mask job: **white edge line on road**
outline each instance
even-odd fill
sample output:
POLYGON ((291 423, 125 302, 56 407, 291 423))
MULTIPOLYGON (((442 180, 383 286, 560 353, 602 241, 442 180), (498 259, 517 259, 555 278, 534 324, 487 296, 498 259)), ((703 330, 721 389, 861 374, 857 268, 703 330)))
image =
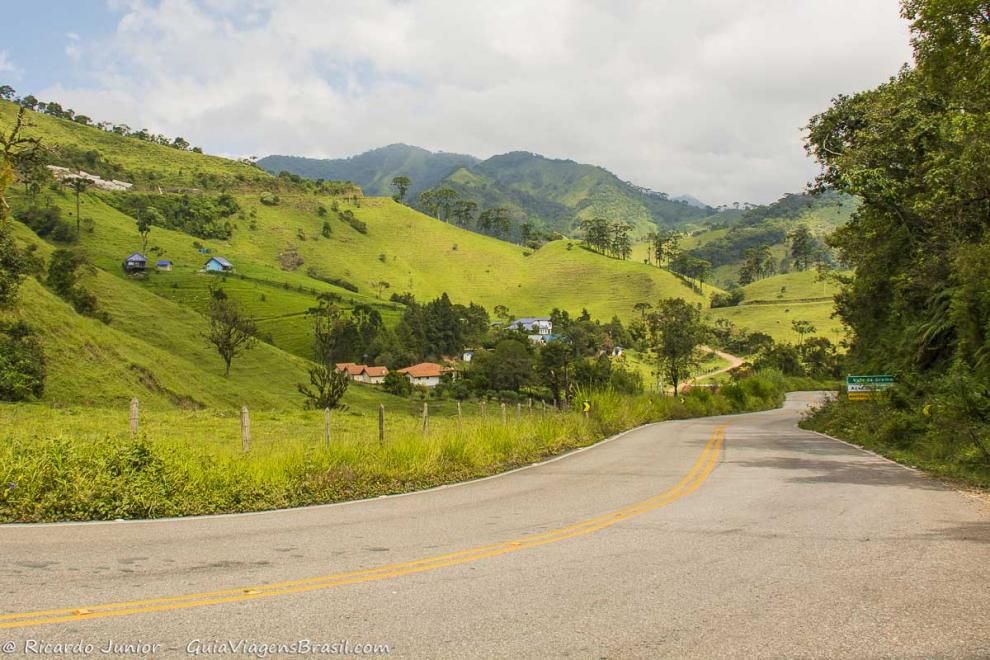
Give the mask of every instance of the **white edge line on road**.
POLYGON ((800 429, 805 431, 809 431, 823 437, 843 444, 858 450, 864 453, 868 454, 885 462, 890 463, 916 474, 929 476, 917 468, 905 465, 887 457, 861 446, 845 440, 831 436, 827 434, 811 429, 800 429))
POLYGON ((553 463, 605 445, 632 433, 654 426, 683 423, 688 424, 742 416, 778 412, 786 408, 782 407, 767 410, 674 420, 665 420, 644 424, 624 431, 589 445, 575 449, 542 461, 522 466, 506 471, 470 480, 438 485, 430 488, 367 498, 267 510, 142 519, 126 519, 83 521, 70 521, 43 523, 12 523, 0 524, 0 531, 11 528, 42 528, 49 527, 168 523, 223 518, 254 516, 323 509, 425 494, 447 489, 466 486, 508 476, 520 472, 553 463))

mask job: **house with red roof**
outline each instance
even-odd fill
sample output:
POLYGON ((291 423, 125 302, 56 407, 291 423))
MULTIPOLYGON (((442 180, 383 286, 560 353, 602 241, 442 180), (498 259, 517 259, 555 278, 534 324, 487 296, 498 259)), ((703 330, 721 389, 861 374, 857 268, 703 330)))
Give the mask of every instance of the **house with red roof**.
POLYGON ((414 386, 435 387, 440 383, 441 377, 451 369, 440 364, 425 362, 397 370, 401 373, 405 374, 410 381, 414 386))
POLYGON ((346 372, 347 376, 352 380, 356 380, 357 378, 362 372, 366 365, 360 365, 350 362, 345 363, 336 363, 336 370, 342 372, 346 372))
POLYGON ((361 373, 354 377, 354 381, 372 384, 382 384, 389 372, 388 368, 383 366, 370 366, 362 365, 361 373))

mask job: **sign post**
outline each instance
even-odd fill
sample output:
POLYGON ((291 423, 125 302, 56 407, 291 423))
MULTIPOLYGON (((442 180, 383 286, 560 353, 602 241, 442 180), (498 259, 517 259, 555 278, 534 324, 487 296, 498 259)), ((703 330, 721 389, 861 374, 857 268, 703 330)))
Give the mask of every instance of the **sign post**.
POLYGON ((888 375, 865 375, 859 376, 847 375, 847 390, 848 400, 854 401, 861 400, 869 400, 873 398, 876 393, 890 388, 895 384, 895 380, 894 376, 888 375))

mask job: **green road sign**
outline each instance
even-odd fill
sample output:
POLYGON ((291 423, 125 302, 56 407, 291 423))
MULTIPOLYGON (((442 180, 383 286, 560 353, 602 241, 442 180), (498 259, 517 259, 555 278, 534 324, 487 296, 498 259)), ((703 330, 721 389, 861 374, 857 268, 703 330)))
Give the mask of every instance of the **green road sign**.
POLYGON ((847 391, 849 400, 869 400, 876 392, 886 390, 896 383, 894 376, 888 375, 863 375, 859 376, 847 375, 847 391))

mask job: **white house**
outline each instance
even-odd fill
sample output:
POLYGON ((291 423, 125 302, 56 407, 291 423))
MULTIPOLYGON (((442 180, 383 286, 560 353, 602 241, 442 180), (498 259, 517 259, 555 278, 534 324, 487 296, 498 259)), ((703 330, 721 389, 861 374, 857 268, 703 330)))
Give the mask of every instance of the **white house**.
POLYGON ((545 343, 551 339, 553 325, 550 317, 526 317, 515 320, 507 325, 507 329, 519 330, 528 333, 530 341, 537 343, 545 343))
POLYGON ((354 381, 372 384, 382 384, 389 372, 388 368, 383 366, 362 366, 361 372, 354 377, 354 381))
POLYGON ((435 387, 439 385, 442 375, 450 370, 439 364, 425 362, 407 367, 398 371, 405 374, 410 381, 414 386, 435 387))

